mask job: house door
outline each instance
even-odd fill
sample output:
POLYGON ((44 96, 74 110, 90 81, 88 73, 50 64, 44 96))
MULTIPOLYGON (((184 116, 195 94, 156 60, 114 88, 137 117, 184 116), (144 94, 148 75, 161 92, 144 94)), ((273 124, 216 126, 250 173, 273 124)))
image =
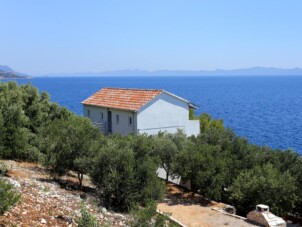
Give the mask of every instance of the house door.
POLYGON ((112 133, 112 112, 110 111, 108 111, 108 133, 112 133))

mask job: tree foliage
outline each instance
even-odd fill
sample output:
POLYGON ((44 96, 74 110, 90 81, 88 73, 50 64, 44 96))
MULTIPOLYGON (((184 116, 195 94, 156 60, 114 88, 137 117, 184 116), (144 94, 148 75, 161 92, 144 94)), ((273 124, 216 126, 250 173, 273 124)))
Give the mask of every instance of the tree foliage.
POLYGON ((77 172, 80 185, 82 187, 83 174, 87 173, 89 169, 91 159, 98 149, 98 145, 102 140, 102 136, 98 129, 95 128, 88 119, 76 116, 72 116, 67 119, 57 119, 51 124, 43 130, 42 135, 43 141, 41 146, 41 150, 45 155, 45 165, 51 168, 52 172, 61 176, 65 174, 70 170, 77 172))
POLYGON ((263 203, 269 205, 274 212, 279 215, 285 215, 289 212, 291 212, 294 206, 297 201, 297 196, 296 194, 297 188, 295 184, 295 178, 290 175, 289 171, 284 172, 282 173, 276 168, 271 164, 267 164, 263 166, 257 166, 252 169, 244 171, 238 175, 230 188, 231 194, 230 198, 236 205, 238 209, 245 210, 251 210, 254 208, 255 204, 259 204, 263 203))
POLYGON ((38 146, 40 142, 39 135, 39 131, 44 127, 52 123, 53 120, 62 118, 66 118, 72 114, 64 108, 60 108, 57 104, 49 102, 49 96, 43 91, 40 95, 36 88, 28 84, 18 86, 16 82, 0 83, 0 128, 1 132, 0 139, 0 158, 9 159, 17 159, 33 161, 37 161, 41 158, 38 146))
POLYGON ((125 211, 130 209, 130 207, 138 203, 144 204, 151 200, 161 199, 163 192, 163 186, 155 174, 157 166, 155 160, 147 154, 143 158, 135 155, 136 152, 133 148, 131 143, 126 144, 122 137, 115 136, 107 140, 106 145, 101 148, 93 163, 93 168, 90 175, 91 175, 92 180, 98 189, 101 202, 107 207, 117 210, 125 211))
POLYGON ((220 150, 219 146, 205 145, 201 145, 197 146, 193 143, 189 143, 187 148, 178 156, 177 165, 177 169, 179 174, 186 180, 190 180, 191 185, 193 192, 199 192, 203 195, 208 198, 217 199, 221 199, 222 189, 224 185, 225 173, 225 167, 223 161, 219 158, 220 154, 220 150))
POLYGON ((168 183, 168 177, 172 175, 172 171, 175 164, 176 158, 178 154, 178 149, 176 145, 167 135, 163 135, 163 136, 154 138, 154 142, 153 155, 159 158, 160 162, 160 167, 164 169, 166 172, 166 183, 168 183))

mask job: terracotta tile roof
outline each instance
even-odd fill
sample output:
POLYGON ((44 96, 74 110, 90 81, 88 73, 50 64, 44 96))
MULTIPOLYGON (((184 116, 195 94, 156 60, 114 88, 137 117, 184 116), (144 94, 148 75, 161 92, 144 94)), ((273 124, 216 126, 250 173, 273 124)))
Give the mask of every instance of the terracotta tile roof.
POLYGON ((82 102, 82 104, 89 105, 105 107, 117 109, 136 111, 140 109, 144 105, 163 92, 163 90, 158 90, 136 89, 114 88, 109 88, 105 87, 100 90, 82 102))

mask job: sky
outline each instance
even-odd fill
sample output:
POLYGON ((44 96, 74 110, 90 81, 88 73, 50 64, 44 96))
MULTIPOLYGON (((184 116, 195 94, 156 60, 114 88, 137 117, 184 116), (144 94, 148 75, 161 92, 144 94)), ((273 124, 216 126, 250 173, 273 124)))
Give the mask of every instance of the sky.
POLYGON ((63 73, 96 72, 129 69, 154 70, 199 70, 234 69, 258 66, 287 68, 302 67, 302 0, 296 0, 141 0, 25 0, 0 0, 0 65, 7 65, 18 71, 32 75, 42 75, 52 73, 63 73))

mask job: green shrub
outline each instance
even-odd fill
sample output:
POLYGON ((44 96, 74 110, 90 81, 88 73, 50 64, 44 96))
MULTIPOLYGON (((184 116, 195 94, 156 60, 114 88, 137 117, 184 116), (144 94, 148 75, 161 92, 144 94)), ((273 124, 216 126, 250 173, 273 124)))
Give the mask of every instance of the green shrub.
POLYGON ((175 223, 170 220, 169 219, 170 214, 167 213, 163 214, 157 214, 156 209, 157 205, 155 201, 151 201, 143 208, 137 206, 131 210, 131 213, 133 217, 133 220, 129 224, 133 227, 143 227, 147 226, 152 227, 164 227, 162 226, 169 227, 179 227, 179 225, 175 223))
POLYGON ((0 161, 0 177, 2 174, 2 176, 6 174, 7 174, 8 170, 8 168, 6 164, 0 161))
POLYGON ((156 203, 154 202, 149 202, 145 208, 136 207, 131 210, 131 213, 133 217, 131 224, 132 227, 138 227, 151 226, 151 222, 152 218, 156 215, 156 203))
POLYGON ((5 211, 6 211, 12 206, 17 203, 20 199, 20 195, 19 193, 15 191, 13 186, 2 179, 0 179, 0 215, 3 215, 5 211))
POLYGON ((79 218, 77 222, 78 222, 78 226, 81 227, 98 227, 99 225, 96 219, 93 215, 89 213, 86 207, 82 204, 81 207, 81 217, 79 218))

